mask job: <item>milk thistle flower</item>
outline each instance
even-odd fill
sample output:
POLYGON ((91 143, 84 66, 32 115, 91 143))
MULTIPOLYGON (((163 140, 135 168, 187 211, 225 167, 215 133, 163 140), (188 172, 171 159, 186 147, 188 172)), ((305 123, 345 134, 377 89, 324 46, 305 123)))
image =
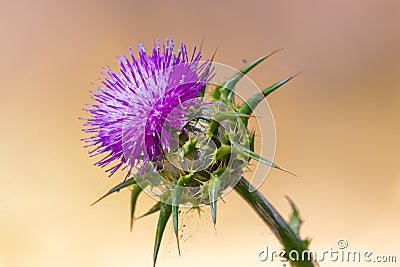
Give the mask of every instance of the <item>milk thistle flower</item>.
MULTIPOLYGON (((194 50, 190 57, 183 42, 175 54, 172 38, 161 47, 160 42, 155 43, 151 54, 146 53, 143 44, 140 44, 137 59, 130 48, 130 60, 125 56, 117 57, 120 67, 119 73, 113 72, 110 67, 106 67, 101 80, 102 86, 93 85, 98 89, 92 93, 96 103, 91 105, 86 109, 92 116, 86 119, 84 132, 92 135, 84 140, 92 148, 89 152, 91 156, 106 154, 96 165, 103 167, 115 163, 107 170, 112 176, 117 170, 128 168, 127 176, 123 182, 112 188, 96 202, 124 188, 131 188, 131 230, 134 220, 154 213, 159 212, 153 255, 153 265, 155 265, 165 227, 171 216, 179 252, 178 222, 179 208, 183 206, 199 208, 203 205, 209 205, 214 225, 216 225, 217 202, 229 188, 233 188, 254 210, 272 231, 284 247, 286 252, 295 251, 300 255, 307 249, 309 241, 301 239, 299 232, 301 222, 297 208, 294 203, 289 199, 293 212, 288 223, 282 217, 259 191, 242 176, 242 172, 248 165, 250 160, 256 160, 277 169, 285 170, 254 152, 255 133, 248 129, 248 121, 256 107, 270 94, 295 77, 290 76, 262 90, 239 105, 235 101, 235 86, 251 69, 278 51, 275 51, 248 64, 222 83, 208 84, 213 74, 212 59, 200 63, 201 53, 194 50), (148 212, 138 217, 134 216, 138 195, 147 188, 158 188, 157 203, 148 212), (204 94, 209 85, 211 101, 205 101, 204 94), (139 170, 132 174, 133 167, 139 170)), ((295 267, 312 267, 314 263, 309 259, 296 261, 288 258, 295 267)))
POLYGON ((110 67, 105 67, 100 80, 103 87, 95 85, 97 91, 92 92, 93 98, 97 103, 92 105, 86 110, 91 113, 92 117, 87 119, 85 132, 94 134, 83 140, 89 143, 86 147, 94 147, 89 153, 93 156, 101 154, 107 155, 95 164, 102 167, 115 163, 107 171, 112 175, 121 167, 129 169, 127 176, 131 174, 131 169, 141 163, 141 170, 145 169, 148 163, 162 158, 162 147, 169 149, 168 133, 163 132, 166 124, 178 126, 184 124, 183 110, 197 101, 189 101, 199 96, 211 73, 206 63, 200 64, 201 52, 196 52, 196 46, 190 58, 184 43, 180 45, 177 55, 174 51, 174 43, 172 39, 168 40, 162 48, 159 41, 154 46, 151 54, 147 54, 142 43, 139 44, 139 58, 135 57, 131 47, 129 50, 131 59, 125 56, 117 57, 120 67, 118 74, 112 71, 110 67), (175 112, 178 105, 181 112, 175 112), (170 116, 174 109, 174 116, 170 116))

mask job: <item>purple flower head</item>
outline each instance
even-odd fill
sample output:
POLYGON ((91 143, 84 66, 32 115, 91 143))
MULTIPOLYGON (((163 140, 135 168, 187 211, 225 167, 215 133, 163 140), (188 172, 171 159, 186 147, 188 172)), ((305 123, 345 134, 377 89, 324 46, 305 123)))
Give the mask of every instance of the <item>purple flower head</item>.
POLYGON ((211 73, 208 62, 200 64, 201 52, 196 52, 196 46, 189 59, 185 44, 181 44, 177 53, 174 53, 174 47, 173 40, 168 40, 161 48, 159 40, 154 46, 151 55, 147 54, 142 43, 139 44, 138 58, 135 57, 131 48, 129 49, 131 60, 125 56, 117 57, 121 70, 115 74, 108 65, 102 74, 101 82, 103 87, 95 85, 97 91, 91 92, 96 103, 91 105, 86 111, 90 112, 92 116, 86 120, 84 132, 91 133, 91 136, 82 140, 89 143, 86 147, 94 147, 89 153, 93 156, 101 154, 107 154, 95 164, 102 167, 111 164, 115 164, 107 170, 112 175, 120 168, 129 170, 127 176, 130 175, 133 167, 143 170, 146 165, 150 162, 162 160, 163 148, 168 150, 171 136, 165 129, 172 127, 182 127, 185 123, 185 108, 200 104, 196 99, 208 81, 211 73))

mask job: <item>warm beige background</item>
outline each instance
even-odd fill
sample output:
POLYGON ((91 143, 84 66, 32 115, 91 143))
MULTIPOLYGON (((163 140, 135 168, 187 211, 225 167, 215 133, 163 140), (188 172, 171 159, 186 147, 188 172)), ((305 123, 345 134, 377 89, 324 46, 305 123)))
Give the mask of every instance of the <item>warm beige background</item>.
MULTIPOLYGON (((301 76, 270 97, 269 101, 276 120, 278 141, 276 161, 299 174, 299 179, 274 170, 260 190, 286 215, 289 210, 283 195, 290 195, 300 207, 305 223, 302 234, 313 237, 312 247, 319 251, 333 247, 339 237, 348 240, 351 249, 368 249, 380 254, 395 254, 400 262, 399 240, 400 173, 399 168, 400 42, 400 2, 380 0, 284 1, 68 1, 1 1, 0 5, 1 140, 0 237, 0 267, 96 266, 151 266, 151 261, 156 215, 138 222, 133 233, 128 230, 128 192, 122 192, 94 207, 88 205, 122 176, 108 180, 102 169, 92 166, 94 159, 89 159, 80 141, 82 124, 77 118, 86 114, 80 109, 90 100, 90 82, 96 82, 102 67, 107 64, 115 66, 115 56, 126 52, 140 40, 149 46, 154 38, 174 36, 177 42, 183 40, 191 47, 205 37, 204 53, 209 56, 218 45, 217 61, 240 68, 243 59, 251 60, 277 48, 286 49, 253 71, 250 76, 262 87, 287 75, 303 71, 301 76)), ((233 193, 226 198, 227 204, 220 204, 216 236, 207 211, 200 221, 195 213, 185 215, 186 228, 183 233, 182 257, 177 256, 173 237, 168 227, 157 266, 283 266, 257 262, 257 252, 267 244, 279 248, 271 233, 237 195, 233 193)), ((140 200, 140 212, 153 202, 144 195, 140 200)), ((360 266, 364 265, 325 262, 320 266, 360 266)))

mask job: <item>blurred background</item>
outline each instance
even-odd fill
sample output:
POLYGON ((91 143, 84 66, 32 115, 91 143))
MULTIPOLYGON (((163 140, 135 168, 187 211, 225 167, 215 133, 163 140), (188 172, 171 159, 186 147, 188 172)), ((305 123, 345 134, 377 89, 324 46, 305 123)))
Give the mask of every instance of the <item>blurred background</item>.
MULTIPOLYGON (((399 241, 400 172, 398 168, 400 156, 399 138, 400 130, 400 2, 395 0, 275 1, 69 1, 12 1, 0 0, 1 141, 0 158, 1 173, 0 206, 0 267, 97 266, 151 266, 157 215, 136 222, 133 233, 129 232, 129 191, 123 191, 92 207, 90 203, 123 178, 123 172, 109 180, 103 169, 93 166, 94 160, 83 147, 82 122, 77 119, 88 115, 81 109, 90 99, 91 82, 96 82, 102 67, 106 65, 116 68, 115 56, 127 53, 129 46, 136 47, 140 40, 149 48, 155 38, 174 37, 176 42, 184 41, 190 47, 204 40, 203 53, 208 58, 218 46, 216 61, 235 67, 242 67, 245 63, 278 48, 285 49, 256 68, 249 75, 261 88, 300 71, 304 73, 268 98, 275 119, 277 132, 276 162, 296 173, 298 178, 273 169, 260 189, 285 217, 290 211, 285 195, 290 196, 299 206, 304 223, 301 235, 312 238, 311 248, 321 251, 336 247, 337 239, 346 239, 351 250, 371 250, 377 255, 395 255, 400 262, 399 241)), ((273 235, 257 216, 237 194, 232 191, 219 206, 217 230, 213 229, 209 212, 206 208, 199 218, 196 212, 185 212, 181 243, 182 257, 178 256, 171 226, 167 229, 156 266, 284 266, 279 262, 259 262, 257 253, 267 245, 272 249, 281 249, 273 235)), ((144 194, 139 200, 138 214, 144 212, 154 201, 144 194)), ((320 266, 364 266, 364 263, 325 262, 320 266)), ((394 262, 384 266, 397 266, 394 262)))

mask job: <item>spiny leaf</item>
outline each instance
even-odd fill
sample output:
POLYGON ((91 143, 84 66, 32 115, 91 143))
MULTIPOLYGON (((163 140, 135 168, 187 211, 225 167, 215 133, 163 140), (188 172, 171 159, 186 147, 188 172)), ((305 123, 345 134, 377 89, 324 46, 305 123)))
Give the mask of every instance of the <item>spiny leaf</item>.
POLYGON ((274 51, 269 54, 262 57, 250 63, 241 69, 239 71, 229 78, 224 82, 222 84, 219 88, 215 88, 220 92, 220 97, 217 99, 220 99, 229 103, 233 103, 234 99, 234 89, 236 85, 245 74, 246 74, 256 66, 267 58, 282 50, 283 49, 279 49, 274 51))
MULTIPOLYGON (((250 98, 244 103, 241 105, 238 111, 240 113, 250 115, 255 109, 260 102, 266 97, 280 87, 295 77, 300 74, 297 74, 283 79, 270 86, 259 92, 250 98)), ((247 125, 249 117, 243 117, 242 120, 243 121, 245 125, 247 125)))
POLYGON ((289 171, 266 159, 262 157, 253 151, 231 140, 232 148, 235 153, 241 154, 247 156, 256 160, 262 163, 272 167, 286 172, 295 176, 297 176, 296 175, 289 171))
POLYGON ((299 209, 298 208, 294 202, 287 196, 285 196, 286 198, 289 202, 292 209, 292 214, 289 220, 288 224, 289 226, 292 230, 298 237, 301 241, 305 248, 308 248, 310 241, 311 240, 307 239, 301 240, 300 233, 300 229, 303 223, 303 221, 300 217, 299 209))
POLYGON ((113 193, 118 192, 122 189, 126 187, 130 186, 134 184, 136 184, 136 177, 133 177, 128 179, 122 183, 110 189, 108 192, 93 203, 90 205, 92 206, 113 193))
POLYGON ((137 220, 152 214, 160 210, 163 204, 164 203, 160 201, 158 202, 151 207, 147 212, 143 214, 138 217, 136 217, 136 221, 137 220))
POLYGON ((305 239, 301 241, 305 248, 308 248, 309 244, 311 241, 310 239, 305 239))
POLYGON ((153 256, 153 267, 155 267, 158 254, 161 243, 162 237, 167 223, 171 215, 172 209, 171 205, 164 203, 160 210, 158 222, 156 232, 155 242, 153 256))
POLYGON ((139 195, 142 191, 142 187, 140 185, 136 184, 135 184, 132 190, 131 195, 131 209, 130 226, 130 231, 132 231, 133 227, 134 219, 135 221, 134 214, 134 213, 136 205, 137 200, 139 195))
MULTIPOLYGON (((296 251, 298 255, 302 255, 303 251, 307 250, 306 244, 308 243, 298 237, 291 229, 288 224, 266 198, 249 183, 243 176, 234 188, 240 195, 256 212, 268 226, 278 239, 283 246, 286 252, 285 256, 288 260, 292 260, 289 256, 291 251, 296 251)), ((301 260, 299 261, 292 261, 290 266, 299 267, 313 267, 314 265, 312 261, 307 259, 301 260)))
POLYGON ((302 222, 302 221, 299 216, 299 212, 297 207, 293 201, 287 196, 286 197, 286 198, 289 202, 292 209, 292 214, 288 223, 293 232, 297 234, 298 237, 300 237, 300 229, 302 222))

